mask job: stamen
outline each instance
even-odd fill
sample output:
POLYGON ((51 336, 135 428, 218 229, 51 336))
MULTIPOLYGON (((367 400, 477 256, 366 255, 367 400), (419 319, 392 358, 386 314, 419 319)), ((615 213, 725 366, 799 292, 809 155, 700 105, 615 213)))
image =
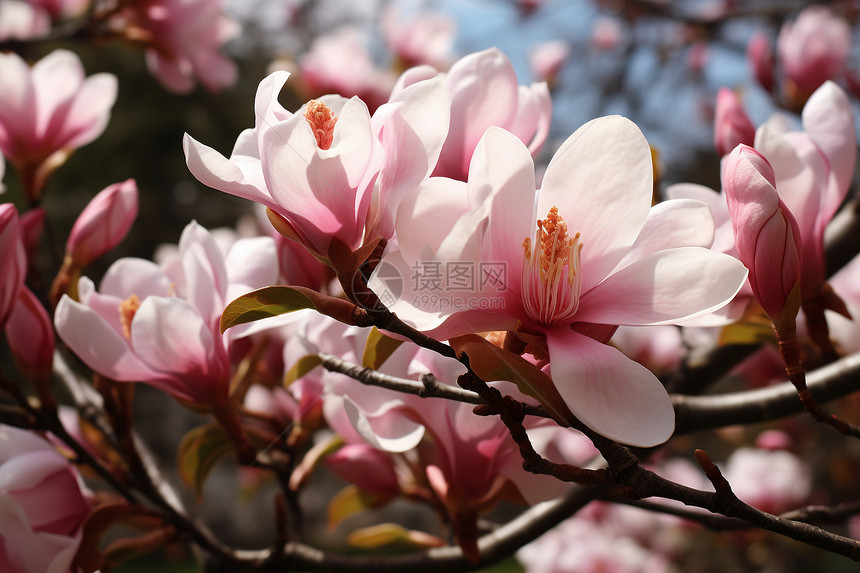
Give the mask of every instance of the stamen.
POLYGON ((136 312, 140 306, 140 300, 136 294, 133 294, 125 300, 121 302, 118 308, 120 315, 120 322, 124 337, 130 340, 131 334, 131 327, 132 321, 136 312))
POLYGON ((522 284, 523 301, 526 311, 532 318, 545 325, 553 325, 571 321, 578 308, 581 289, 580 265, 582 245, 579 232, 573 238, 569 237, 567 225, 554 205, 550 210, 546 218, 536 222, 536 233, 533 253, 531 242, 528 237, 523 241, 524 257, 522 284), (563 272, 567 265, 567 273, 563 272))
POLYGON ((323 150, 327 150, 331 147, 333 140, 333 132, 337 119, 330 108, 323 101, 312 99, 307 104, 304 116, 311 128, 317 142, 318 147, 323 150))

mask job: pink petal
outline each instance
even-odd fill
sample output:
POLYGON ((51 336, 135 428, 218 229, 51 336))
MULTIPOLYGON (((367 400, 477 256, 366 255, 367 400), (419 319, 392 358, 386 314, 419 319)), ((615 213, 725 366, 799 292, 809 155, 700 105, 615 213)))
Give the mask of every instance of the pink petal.
MULTIPOLYGON (((684 246, 693 246, 710 248, 714 239, 714 220, 707 205, 701 202, 689 199, 666 200, 652 207, 644 226, 631 249, 617 267, 624 268, 634 261, 661 250, 684 246)), ((711 191, 711 195, 719 196, 711 191)))
POLYGON ((626 357, 616 349, 565 328, 547 331, 547 339, 552 377, 560 394, 573 414, 593 430, 611 439, 634 446, 649 447, 665 442, 674 432, 674 412, 668 394, 659 381, 649 370, 626 357))
POLYGON ((553 206, 557 206, 559 215, 567 222, 570 235, 580 231, 584 247, 582 251, 582 291, 586 291, 604 279, 630 249, 644 224, 651 206, 653 168, 650 149, 639 129, 628 119, 617 115, 595 119, 581 127, 563 143, 547 167, 538 201, 537 216, 543 219, 553 206))
MULTIPOLYGON (((244 157, 232 156, 230 161, 213 149, 196 141, 186 133, 183 139, 183 147, 186 157, 186 163, 190 171, 201 183, 218 190, 243 198, 258 202, 272 209, 276 209, 277 205, 272 199, 263 181, 261 168, 257 167, 258 174, 252 171, 258 178, 248 174, 248 160, 241 161, 244 157)), ((255 136, 252 131, 247 130, 240 135, 239 140, 254 142, 255 136)))
POLYGON ((115 102, 118 88, 116 75, 103 73, 88 77, 75 95, 65 121, 64 130, 67 134, 68 139, 65 145, 72 147, 79 147, 93 141, 103 132, 108 123, 111 109, 115 102))
POLYGON ((699 247, 682 247, 654 253, 609 276, 605 281, 582 296, 579 310, 574 318, 579 322, 619 325, 646 325, 669 324, 707 314, 724 306, 737 294, 747 277, 747 269, 736 258, 699 247))
POLYGON ((836 84, 829 80, 814 92, 804 107, 802 117, 804 131, 809 135, 829 163, 830 173, 827 190, 822 197, 819 219, 824 225, 830 220, 844 199, 850 186, 854 172, 857 150, 853 114, 850 102, 844 91, 836 84))
POLYGON ((158 375, 136 356, 125 339, 100 316, 96 312, 64 295, 61 299, 55 311, 54 322, 58 334, 68 347, 93 370, 107 377, 121 381, 133 381, 148 380, 158 375))

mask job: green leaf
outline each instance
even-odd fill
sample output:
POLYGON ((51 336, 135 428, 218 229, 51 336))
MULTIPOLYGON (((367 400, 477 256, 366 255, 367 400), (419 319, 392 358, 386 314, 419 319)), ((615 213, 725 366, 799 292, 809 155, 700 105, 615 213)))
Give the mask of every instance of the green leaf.
POLYGON ((355 305, 345 300, 325 295, 308 288, 295 286, 269 286, 251 292, 239 297, 227 305, 222 314, 220 327, 222 333, 231 327, 303 309, 311 308, 347 324, 354 325, 358 310, 355 305))
POLYGON ((407 529, 397 524, 391 523, 384 523, 356 530, 348 536, 347 541, 350 546, 371 549, 395 544, 409 548, 422 549, 433 547, 442 547, 446 545, 445 541, 440 538, 425 532, 407 529))
POLYGON ((403 342, 385 335, 379 331, 376 327, 373 327, 367 339, 363 354, 362 361, 363 366, 375 369, 379 369, 382 365, 403 342))
POLYGON ((556 389, 552 379, 535 366, 518 355, 497 346, 478 335, 472 334, 454 338, 448 341, 458 355, 467 354, 471 369, 485 381, 508 381, 516 384, 521 392, 536 399, 557 422, 567 425, 566 419, 572 415, 556 389))
POLYGON ((283 386, 287 387, 297 380, 303 377, 322 363, 322 359, 317 354, 312 354, 301 357, 297 362, 296 361, 284 376, 283 386))
POLYGON ((191 429, 182 439, 177 450, 178 469, 180 476, 187 485, 195 488, 198 498, 202 495, 203 485, 207 476, 221 458, 233 451, 233 443, 221 424, 216 422, 211 423, 191 429))
POLYGON ((390 501, 391 496, 382 496, 376 495, 363 491, 354 485, 349 485, 333 496, 327 508, 327 526, 329 531, 333 531, 346 519, 363 511, 378 508, 390 501))

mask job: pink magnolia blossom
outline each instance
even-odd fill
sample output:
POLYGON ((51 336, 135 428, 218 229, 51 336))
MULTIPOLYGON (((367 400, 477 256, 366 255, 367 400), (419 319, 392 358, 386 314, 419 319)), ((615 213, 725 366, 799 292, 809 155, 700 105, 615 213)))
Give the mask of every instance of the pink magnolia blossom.
POLYGON ((851 28, 845 20, 834 15, 828 8, 821 6, 809 6, 803 10, 793 22, 786 22, 781 29, 777 41, 777 54, 780 66, 787 83, 785 89, 789 98, 801 104, 820 86, 828 79, 832 79, 841 74, 851 48, 851 28))
MULTIPOLYGON (((802 112, 802 131, 792 131, 784 117, 777 114, 756 130, 755 149, 765 157, 775 176, 775 185, 780 199, 796 220, 803 249, 802 260, 801 297, 805 300, 819 296, 825 288, 824 233, 828 224, 847 195, 856 162, 856 150, 853 114, 847 95, 834 82, 826 82, 809 98, 802 112)), ((671 198, 691 198, 707 203, 717 224, 713 249, 738 257, 725 196, 699 185, 681 184, 669 187, 665 193, 671 198)))
POLYGON ((756 131, 755 149, 764 155, 774 170, 776 187, 782 200, 797 220, 803 244, 803 270, 802 293, 804 299, 817 295, 825 279, 824 234, 826 227, 848 194, 854 172, 856 159, 856 144, 853 113, 849 99, 843 90, 834 82, 826 82, 810 97, 802 111, 802 131, 791 131, 779 116, 775 116, 756 131))
POLYGON ((407 289, 391 308, 401 318, 441 340, 475 331, 510 330, 545 338, 546 350, 534 349, 538 359, 547 359, 558 391, 574 414, 593 429, 613 439, 637 445, 653 445, 666 440, 673 431, 673 411, 664 388, 651 372, 604 343, 617 325, 671 324, 711 312, 727 304, 743 285, 747 272, 736 259, 707 250, 713 238, 713 221, 705 205, 691 202, 667 202, 651 210, 652 164, 649 146, 634 124, 622 117, 605 117, 585 124, 564 143, 548 166, 540 193, 535 194, 534 164, 520 139, 498 128, 490 128, 473 156, 468 184, 443 178, 431 178, 401 204, 397 219, 398 250, 385 255, 370 285, 379 292, 378 271, 389 263, 406 281, 427 261, 468 263, 476 270, 474 282, 437 305, 422 288, 407 289))
POLYGON ((226 397, 230 374, 228 351, 229 338, 220 334, 220 315, 227 302, 248 291, 273 283, 278 275, 273 241, 265 237, 238 241, 226 255, 221 252, 211 235, 194 222, 186 227, 180 239, 177 264, 165 264, 163 268, 147 260, 130 258, 120 259, 108 269, 97 292, 93 283, 84 276, 78 284, 80 303, 64 295, 57 307, 54 320, 58 335, 87 365, 100 374, 119 381, 141 381, 172 394, 179 399, 201 404, 222 405, 226 397))
POLYGON ((370 110, 374 110, 386 101, 396 78, 389 72, 378 68, 373 61, 365 43, 357 29, 350 27, 343 27, 330 34, 319 36, 313 41, 309 50, 299 60, 299 80, 308 97, 318 97, 325 94, 338 94, 347 98, 355 96, 364 101, 370 110))
POLYGON ((731 152, 737 145, 742 143, 751 146, 755 143, 755 128, 744 110, 738 97, 734 92, 722 87, 718 92, 714 125, 714 143, 718 153, 723 156, 731 152))
MULTIPOLYGON (((533 157, 539 152, 548 137, 552 106, 547 85, 542 82, 529 86, 519 85, 513 66, 506 56, 495 47, 465 56, 453 65, 447 73, 441 74, 450 92, 451 101, 450 124, 447 137, 433 175, 454 178, 465 182, 474 150, 487 129, 492 126, 502 127, 524 141, 533 157)), ((417 81, 436 76, 439 72, 428 66, 420 66, 404 72, 394 89, 395 94, 417 81)))
POLYGON ((31 203, 37 203, 46 178, 75 149, 92 141, 100 135, 107 124, 111 108, 116 98, 117 84, 115 76, 108 74, 99 74, 86 78, 79 57, 67 50, 57 50, 36 63, 32 69, 15 53, 0 54, 0 77, 4 77, 0 89, 0 149, 8 161, 20 171, 27 196, 31 203))
POLYGON ((724 474, 731 485, 733 492, 743 501, 763 511, 778 514, 802 506, 807 502, 812 491, 812 469, 802 460, 790 452, 783 450, 771 450, 752 448, 739 448, 733 452, 726 462, 724 474))
POLYGON ((146 48, 146 63, 151 73, 168 89, 177 93, 191 92, 197 79, 209 90, 214 92, 232 86, 237 80, 237 69, 235 63, 219 52, 222 45, 240 32, 238 23, 225 15, 222 8, 223 0, 140 0, 128 4, 111 19, 111 24, 122 31, 129 39, 143 43, 146 48))
POLYGON ((138 213, 138 192, 136 183, 132 178, 124 182, 113 184, 100 192, 88 203, 75 222, 66 243, 66 251, 76 266, 83 267, 87 266, 124 240, 138 213))
POLYGON ((47 12, 25 0, 4 0, 0 5, 0 41, 13 40, 26 40, 46 35, 50 29, 50 18, 47 12))
POLYGON ((220 190, 261 203, 268 208, 279 232, 302 243, 319 259, 328 262, 330 246, 335 239, 353 250, 379 237, 391 239, 393 235, 393 217, 401 196, 428 177, 436 162, 446 133, 449 104, 447 93, 440 80, 422 81, 401 91, 371 116, 361 99, 330 96, 310 102, 296 114, 288 112, 277 103, 277 96, 290 74, 276 71, 260 83, 256 100, 256 127, 241 134, 229 160, 186 134, 184 145, 188 167, 201 182, 220 190))
POLYGON ((29 432, 8 426, 0 426, 0 570, 18 573, 65 573, 71 570, 72 561, 81 541, 81 526, 90 509, 90 503, 85 497, 78 475, 68 462, 46 441, 29 432))
POLYGON ((749 279, 754 295, 765 311, 777 323, 784 319, 793 322, 800 305, 800 290, 802 239, 796 220, 777 195, 775 175, 770 165, 762 155, 749 146, 739 145, 728 157, 724 164, 723 183, 737 246, 739 258, 750 271, 749 279))
POLYGON ((19 291, 23 285, 27 270, 27 261, 20 231, 19 217, 15 206, 11 203, 2 203, 0 207, 0 326, 5 324, 16 303, 19 291))
POLYGON ((775 60, 770 38, 763 32, 759 31, 752 36, 749 41, 747 47, 746 54, 750 69, 758 82, 766 91, 772 92, 775 84, 774 75, 775 60))
POLYGON ((551 87, 556 84, 560 73, 570 54, 570 47, 567 42, 560 40, 544 42, 533 45, 530 51, 530 65, 533 76, 542 81, 546 82, 551 87))
POLYGON ((424 64, 436 66, 444 65, 451 52, 456 32, 456 23, 450 16, 440 13, 420 13, 407 20, 403 20, 397 8, 392 7, 385 12, 382 21, 382 31, 389 49, 396 55, 399 64, 406 68, 424 64))
POLYGON ((591 36, 591 45, 596 49, 600 51, 611 51, 618 47, 621 43, 623 36, 623 31, 621 23, 617 18, 603 17, 596 17, 592 23, 591 36))

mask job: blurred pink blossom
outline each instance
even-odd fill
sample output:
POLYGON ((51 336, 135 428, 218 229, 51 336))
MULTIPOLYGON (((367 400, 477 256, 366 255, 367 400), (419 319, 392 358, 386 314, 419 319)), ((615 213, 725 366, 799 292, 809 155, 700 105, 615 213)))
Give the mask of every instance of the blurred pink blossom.
POLYGON ((790 452, 783 450, 748 448, 739 448, 732 453, 726 462, 724 475, 731 485, 733 492, 743 501, 763 511, 778 514, 801 506, 807 502, 812 491, 812 472, 807 463, 790 452))
POLYGON ((13 573, 64 573, 71 570, 72 561, 81 541, 81 526, 92 506, 85 496, 79 476, 68 462, 46 441, 29 432, 0 424, 0 545, 0 569, 13 573))
POLYGON ((557 83, 559 75, 570 54, 570 47, 567 42, 560 40, 542 42, 532 46, 530 52, 530 65, 533 76, 540 81, 545 81, 552 88, 557 83))
POLYGON ((50 18, 48 13, 26 0, 3 0, 0 4, 0 41, 13 40, 26 40, 40 37, 48 33, 50 29, 50 18))
POLYGON ((621 24, 617 18, 603 17, 596 17, 592 23, 591 38, 591 43, 594 48, 600 51, 609 51, 613 50, 619 46, 623 36, 623 32, 621 24))
POLYGON ((314 39, 309 50, 299 58, 299 73, 298 78, 308 98, 331 94, 337 94, 347 98, 358 96, 372 112, 387 100, 395 81, 394 75, 389 71, 381 69, 374 63, 362 37, 357 28, 343 27, 329 34, 320 36, 314 39))
POLYGON ((237 81, 237 69, 235 63, 220 52, 222 45, 240 32, 239 23, 223 14, 223 0, 139 0, 125 5, 111 20, 111 24, 132 41, 139 42, 146 48, 146 60, 149 70, 168 90, 178 93, 191 92, 197 79, 210 91, 218 91, 232 86, 237 81))
POLYGON ((716 149, 720 156, 728 155, 737 145, 742 143, 751 146, 755 143, 755 128, 745 111, 737 95, 732 91, 726 88, 722 88, 718 91, 714 124, 714 141, 716 149))
POLYGON ((792 100, 802 105, 811 94, 828 79, 834 79, 841 74, 851 48, 851 28, 845 20, 836 16, 826 7, 813 5, 804 9, 793 22, 784 22, 777 39, 777 56, 786 84, 784 88, 788 97, 792 100))
POLYGON ((89 143, 99 136, 105 128, 116 97, 117 83, 115 76, 108 74, 99 74, 86 78, 78 56, 66 50, 56 50, 31 67, 15 53, 0 54, 0 77, 4 78, 0 86, 0 148, 7 160, 19 170, 30 204, 38 203, 46 177, 75 149, 89 143))
POLYGON ((403 20, 397 8, 393 6, 382 16, 382 31, 389 49, 395 54, 402 69, 424 64, 440 67, 444 67, 450 55, 456 32, 456 22, 448 15, 441 13, 420 13, 407 20, 403 20))
POLYGON ((387 497, 396 495, 399 491, 397 476, 390 455, 365 444, 348 444, 325 458, 326 467, 341 478, 355 485, 363 491, 380 496, 387 497))
POLYGON ((773 52, 771 41, 763 31, 758 31, 751 36, 747 46, 746 54, 750 69, 760 85, 768 92, 772 92, 775 84, 774 75, 775 58, 773 52))

